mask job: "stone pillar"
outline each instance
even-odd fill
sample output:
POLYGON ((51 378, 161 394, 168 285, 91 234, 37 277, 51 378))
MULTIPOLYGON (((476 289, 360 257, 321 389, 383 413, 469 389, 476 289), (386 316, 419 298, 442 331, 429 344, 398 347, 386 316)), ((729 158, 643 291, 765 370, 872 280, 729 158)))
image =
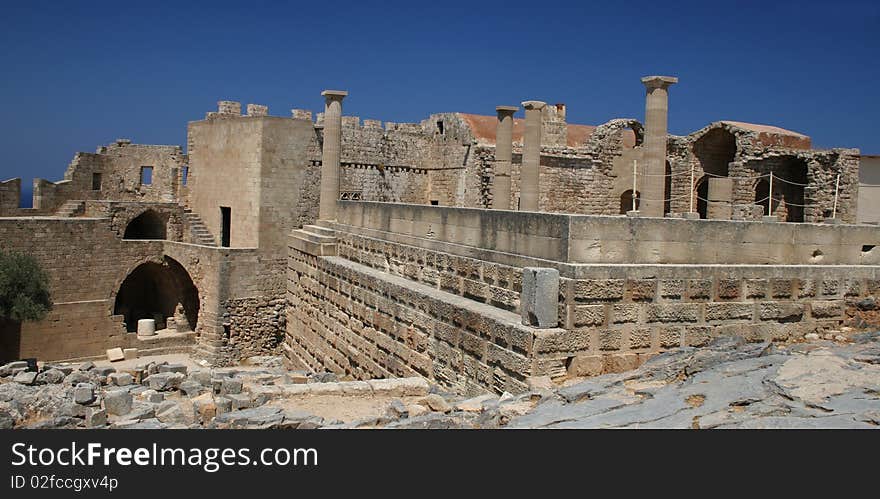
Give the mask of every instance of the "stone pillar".
POLYGON ((510 176, 512 157, 513 114, 519 109, 515 106, 498 106, 496 109, 498 121, 496 129, 496 141, 493 192, 492 199, 494 209, 509 210, 511 202, 511 180, 510 176))
POLYGON ((708 178, 707 213, 707 219, 731 220, 733 212, 732 208, 733 194, 733 179, 727 178, 708 178))
POLYGON ((525 267, 522 273, 522 290, 520 303, 521 307, 522 324, 538 328, 552 328, 558 325, 559 312, 558 308, 559 286, 559 271, 552 268, 535 268, 525 267))
POLYGON ((642 174, 638 181, 638 189, 641 195, 639 211, 642 216, 657 217, 664 217, 664 200, 670 194, 665 192, 665 172, 667 141, 668 87, 678 82, 678 78, 666 76, 648 76, 641 79, 646 88, 645 136, 644 145, 644 154, 642 164, 639 170, 642 174))
POLYGON ((325 98, 325 107, 323 123, 323 139, 320 193, 319 220, 336 220, 337 206, 340 182, 339 175, 340 163, 342 100, 349 93, 345 91, 326 90, 321 93, 325 98))
POLYGON ((523 146, 520 188, 520 210, 527 211, 539 211, 539 168, 541 144, 542 110, 547 103, 539 101, 526 101, 521 104, 525 110, 525 129, 523 139, 523 146))

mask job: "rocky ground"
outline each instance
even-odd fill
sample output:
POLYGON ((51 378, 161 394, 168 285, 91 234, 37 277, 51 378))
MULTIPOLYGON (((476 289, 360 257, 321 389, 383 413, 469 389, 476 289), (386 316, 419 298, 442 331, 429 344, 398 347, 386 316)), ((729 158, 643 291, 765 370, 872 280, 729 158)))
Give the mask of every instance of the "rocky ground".
POLYGON ((40 372, 28 372, 20 362, 0 367, 0 428, 513 428, 876 428, 880 423, 880 333, 864 333, 832 341, 817 340, 786 345, 747 344, 736 338, 720 339, 701 349, 680 349, 653 358, 636 371, 566 382, 562 387, 538 380, 529 393, 488 395, 467 399, 448 393, 420 378, 342 382, 330 373, 311 374, 285 370, 276 357, 253 358, 248 366, 218 369, 201 368, 192 363, 141 359, 140 364, 96 365, 45 365, 40 372))

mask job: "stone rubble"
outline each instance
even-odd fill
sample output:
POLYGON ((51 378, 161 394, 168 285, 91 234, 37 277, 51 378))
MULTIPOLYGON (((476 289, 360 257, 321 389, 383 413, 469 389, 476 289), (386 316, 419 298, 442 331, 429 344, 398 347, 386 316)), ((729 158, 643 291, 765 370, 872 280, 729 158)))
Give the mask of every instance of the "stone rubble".
POLYGON ((420 377, 349 382, 326 374, 292 373, 280 367, 227 368, 187 370, 176 365, 150 363, 119 373, 84 365, 74 371, 67 366, 45 366, 35 377, 46 381, 40 384, 18 382, 23 372, 10 365, 0 367, 0 428, 84 428, 145 429, 171 428, 330 429, 377 428, 402 429, 519 428, 876 428, 880 421, 880 332, 851 335, 846 342, 815 341, 789 344, 749 343, 737 338, 720 338, 704 348, 683 348, 654 357, 637 370, 588 378, 573 378, 558 386, 547 379, 529 380, 530 390, 520 394, 487 394, 466 398, 448 392, 420 377), (329 420, 290 406, 291 397, 323 397, 388 397, 384 413, 348 421, 329 420))

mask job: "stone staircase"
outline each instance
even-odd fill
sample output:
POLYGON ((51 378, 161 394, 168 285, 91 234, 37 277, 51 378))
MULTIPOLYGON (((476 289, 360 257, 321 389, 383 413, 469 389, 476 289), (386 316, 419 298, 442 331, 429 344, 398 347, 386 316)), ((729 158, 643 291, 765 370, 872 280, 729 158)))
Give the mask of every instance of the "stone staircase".
POLYGON ((193 243, 208 246, 217 246, 216 240, 202 220, 200 216, 187 207, 183 210, 186 223, 189 228, 193 241, 193 243))
POLYGON ((322 221, 318 221, 313 225, 305 225, 301 229, 293 231, 294 239, 293 244, 295 248, 310 254, 318 256, 336 256, 336 239, 335 232, 328 223, 322 221))
POLYGON ((66 217, 64 218, 74 217, 78 216, 84 213, 85 207, 85 202, 81 200, 68 200, 56 211, 55 215, 59 217, 66 217))

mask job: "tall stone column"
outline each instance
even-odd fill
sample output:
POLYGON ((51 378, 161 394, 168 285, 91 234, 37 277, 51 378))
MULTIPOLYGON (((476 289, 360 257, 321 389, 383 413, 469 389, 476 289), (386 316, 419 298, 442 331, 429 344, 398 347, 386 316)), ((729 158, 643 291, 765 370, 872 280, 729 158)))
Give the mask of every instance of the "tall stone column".
POLYGON ((637 187, 641 194, 640 211, 642 216, 659 217, 664 217, 664 200, 670 194, 665 192, 665 169, 667 144, 668 88, 679 81, 676 77, 664 76, 648 76, 641 79, 646 88, 645 134, 643 163, 639 169, 642 174, 638 181, 637 187))
POLYGON ((496 109, 498 121, 496 129, 496 141, 494 175, 493 193, 492 197, 494 209, 509 210, 511 201, 511 180, 510 176, 512 157, 513 114, 519 109, 515 106, 498 106, 496 109))
POLYGON ((342 99, 348 95, 347 91, 325 90, 321 95, 325 97, 325 102, 321 176, 320 191, 319 220, 336 220, 340 183, 339 171, 340 167, 341 133, 342 99))
POLYGON ((525 110, 525 128, 523 140, 523 146, 520 191, 520 210, 527 211, 539 211, 539 168, 541 144, 542 110, 547 103, 539 101, 526 101, 521 103, 525 110))

